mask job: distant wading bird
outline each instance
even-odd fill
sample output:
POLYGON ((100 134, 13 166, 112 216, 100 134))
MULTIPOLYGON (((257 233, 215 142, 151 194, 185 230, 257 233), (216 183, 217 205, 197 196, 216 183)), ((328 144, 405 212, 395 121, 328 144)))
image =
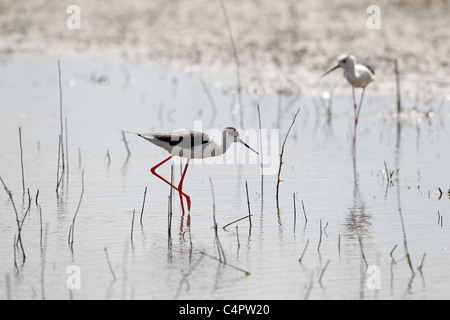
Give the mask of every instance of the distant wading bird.
POLYGON ((352 55, 341 55, 337 61, 337 65, 322 75, 323 77, 330 73, 338 68, 343 68, 344 72, 343 74, 347 81, 351 84, 352 88, 353 99, 354 107, 354 131, 353 144, 352 151, 355 152, 356 142, 356 132, 359 116, 364 95, 366 86, 375 80, 375 73, 373 67, 367 63, 362 61, 356 61, 356 58, 352 55), (355 96, 355 88, 362 88, 362 92, 360 100, 359 106, 357 106, 355 96))
POLYGON ((222 141, 218 141, 212 136, 206 133, 188 130, 168 133, 134 133, 148 141, 166 150, 171 154, 168 158, 151 168, 151 172, 179 192, 182 209, 184 215, 183 195, 186 198, 188 210, 190 212, 191 204, 190 197, 182 191, 184 178, 190 161, 189 159, 214 157, 222 155, 226 152, 232 143, 237 142, 242 144, 257 154, 257 152, 240 139, 239 133, 234 127, 225 127, 222 132, 222 141), (156 173, 156 169, 169 160, 174 156, 178 156, 187 159, 186 164, 179 183, 177 187, 161 176, 156 173))

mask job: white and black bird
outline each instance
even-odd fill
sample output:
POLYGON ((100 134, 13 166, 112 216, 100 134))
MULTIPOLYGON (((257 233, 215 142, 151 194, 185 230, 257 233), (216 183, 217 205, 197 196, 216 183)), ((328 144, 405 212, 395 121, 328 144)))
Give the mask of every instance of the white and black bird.
POLYGON ((183 183, 184 179, 190 160, 196 158, 206 158, 219 156, 224 154, 234 142, 242 144, 257 154, 259 153, 253 149, 241 139, 238 131, 232 127, 225 127, 222 132, 222 139, 218 141, 212 136, 203 132, 187 130, 183 131, 178 131, 166 133, 134 133, 146 140, 166 150, 171 154, 168 158, 151 168, 151 173, 170 185, 179 192, 183 213, 184 215, 184 208, 182 196, 186 197, 188 209, 190 212, 191 204, 190 197, 182 191, 183 183), (186 165, 183 172, 178 186, 175 186, 167 180, 156 173, 156 169, 174 156, 182 157, 187 159, 186 165))
POLYGON ((356 135, 356 130, 357 126, 362 103, 366 87, 375 80, 375 73, 373 67, 365 61, 357 61, 355 56, 351 55, 342 55, 338 58, 336 66, 324 73, 322 76, 323 77, 335 70, 339 68, 343 68, 344 70, 343 75, 352 87, 352 91, 354 107, 354 118, 355 124, 353 146, 353 151, 355 147, 356 135), (359 106, 357 106, 355 96, 355 88, 362 88, 362 92, 360 100, 359 106))

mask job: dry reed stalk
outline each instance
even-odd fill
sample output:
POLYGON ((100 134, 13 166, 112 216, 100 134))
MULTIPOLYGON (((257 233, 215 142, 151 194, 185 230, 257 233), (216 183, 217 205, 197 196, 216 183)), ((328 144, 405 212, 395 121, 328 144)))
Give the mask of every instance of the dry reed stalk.
POLYGON ((113 282, 117 281, 116 280, 116 277, 111 264, 107 250, 106 246, 105 248, 104 246, 104 250, 108 265, 110 271, 113 277, 113 282))
POLYGON ((85 189, 84 188, 84 169, 82 172, 82 189, 80 197, 75 213, 73 217, 72 223, 69 230, 68 242, 71 249, 73 251, 74 231, 74 227, 76 218, 79 211, 80 206, 82 201, 85 189))
MULTIPOLYGON (((171 228, 172 224, 173 208, 173 189, 171 185, 170 187, 169 197, 168 204, 168 247, 171 248, 172 241, 171 238, 171 228)), ((173 182, 174 165, 172 162, 171 167, 171 179, 170 181, 172 186, 173 182)))
POLYGON ((304 249, 299 259, 299 263, 302 264, 302 260, 305 253, 308 247, 309 243, 309 239, 308 239, 304 249))
POLYGON ((260 133, 259 135, 260 139, 260 143, 259 150, 261 150, 260 154, 261 160, 260 159, 261 175, 261 198, 263 198, 263 183, 264 179, 263 178, 264 174, 263 169, 264 167, 263 162, 264 164, 263 157, 262 138, 261 131, 262 133, 261 116, 259 104, 257 104, 257 108, 259 125, 259 129, 260 133))
POLYGON ((38 204, 39 190, 38 188, 37 191, 35 198, 35 203, 37 207, 38 204))
POLYGON ((125 136, 125 133, 122 129, 122 136, 127 152, 128 156, 126 157, 129 158, 131 154, 128 144, 128 143, 125 136))
POLYGON ((339 234, 338 239, 338 252, 340 256, 341 250, 341 234, 339 234))
POLYGON ((308 221, 306 214, 305 207, 304 206, 304 202, 302 199, 302 207, 304 215, 305 221, 305 227, 308 221))
POLYGON ((225 231, 226 227, 228 227, 230 225, 245 219, 248 218, 250 218, 248 214, 247 216, 245 216, 236 220, 233 221, 225 225, 222 229, 224 229, 225 231))
POLYGON ((236 225, 236 234, 238 247, 237 251, 239 251, 240 247, 240 242, 239 238, 238 225, 236 225))
POLYGON ((109 150, 107 150, 105 157, 107 166, 109 167, 111 162, 111 158, 109 150))
POLYGON ((147 185, 145 188, 143 200, 140 216, 140 224, 142 227, 143 218, 144 208, 146 199, 147 189, 147 185))
POLYGON ((220 241, 218 234, 218 226, 216 221, 215 210, 215 197, 213 185, 212 180, 210 177, 209 180, 212 194, 213 204, 213 219, 215 235, 215 239, 217 246, 218 253, 220 262, 226 263, 226 259, 223 248, 220 241))
POLYGON ((317 249, 317 252, 320 253, 320 248, 322 240, 322 222, 320 219, 320 234, 319 241, 317 249))
POLYGON ((43 234, 42 217, 42 210, 40 204, 39 207, 39 211, 40 227, 40 250, 42 254, 43 250, 43 244, 42 242, 43 238, 43 234))
MULTIPOLYGON (((21 237, 21 230, 19 217, 17 209, 14 202, 11 190, 8 189, 5 183, 1 177, 0 175, 0 180, 2 183, 4 187, 4 189, 8 195, 13 207, 15 213, 17 226, 18 228, 18 232, 17 241, 20 245, 23 257, 23 262, 25 262, 26 258, 25 251, 24 253, 23 245, 21 237)), ((16 244, 16 241, 13 242, 16 244)))
POLYGON ((396 172, 394 171, 389 171, 387 167, 385 160, 384 163, 386 174, 387 180, 387 184, 392 186, 394 185, 393 182, 393 178, 392 180, 393 174, 396 172))
POLYGON ((132 248, 134 244, 133 245, 133 240, 134 226, 135 210, 136 209, 133 209, 132 220, 130 235, 130 237, 132 248))
POLYGON ((247 203, 249 215, 248 214, 249 222, 249 226, 250 230, 252 228, 251 213, 249 197, 248 190, 248 184, 246 180, 246 191, 247 203))
POLYGON ((281 169, 283 162, 283 156, 286 142, 290 132, 294 124, 298 114, 300 112, 301 108, 299 108, 295 114, 292 122, 288 130, 284 140, 282 146, 280 154, 280 160, 278 174, 276 189, 276 197, 277 209, 279 209, 279 187, 281 180, 280 175, 281 177, 281 169))
POLYGON ((68 133, 67 118, 65 118, 65 130, 66 154, 66 161, 67 175, 67 179, 69 176, 69 159, 68 142, 68 133))
POLYGON ((305 295, 304 300, 308 300, 310 294, 313 287, 314 271, 313 269, 311 272, 310 278, 310 282, 305 295))
POLYGON ((23 191, 23 195, 25 195, 25 182, 24 173, 23 156, 22 138, 21 126, 20 128, 19 126, 19 138, 20 150, 21 164, 22 182, 23 191))
POLYGON ((62 94, 61 75, 61 71, 60 62, 58 59, 58 76, 59 84, 60 104, 60 131, 61 147, 60 151, 62 156, 62 171, 64 175, 65 169, 64 150, 63 139, 64 135, 63 133, 64 129, 63 122, 63 103, 62 94))
POLYGON ((413 268, 407 244, 406 230, 405 228, 403 216, 400 201, 400 189, 399 174, 399 170, 397 170, 397 190, 398 206, 398 210, 402 228, 404 247, 408 264, 413 275, 415 274, 414 268, 413 268))
POLYGON ((13 249, 13 258, 15 270, 17 274, 19 273, 19 269, 17 264, 16 257, 17 240, 16 234, 14 234, 13 249))
POLYGON ((245 270, 230 264, 225 261, 219 261, 221 260, 217 258, 211 255, 210 255, 203 251, 202 251, 199 253, 210 258, 218 261, 222 263, 223 263, 223 265, 230 267, 234 269, 242 272, 245 273, 246 276, 250 275, 251 273, 245 270))
POLYGON ((398 115, 401 113, 402 109, 401 101, 400 84, 400 76, 397 59, 395 59, 394 62, 394 70, 396 78, 396 84, 397 102, 397 111, 398 115))
POLYGON ((419 272, 423 273, 422 272, 423 264, 425 259, 426 253, 424 253, 422 257, 421 263, 419 267, 417 268, 419 272))
POLYGON ((322 278, 324 274, 324 273, 327 268, 329 264, 330 260, 327 260, 327 261, 325 265, 320 274, 319 279, 318 281, 321 286, 322 286, 322 278))
POLYGON ((61 154, 62 140, 61 135, 59 135, 59 139, 58 156, 57 174, 57 181, 56 192, 58 196, 58 193, 59 187, 63 177, 63 175, 62 174, 60 178, 60 158, 61 154))
POLYGON ((296 222, 296 218, 297 214, 296 209, 296 204, 295 191, 293 194, 293 208, 294 224, 294 231, 295 233, 296 222))

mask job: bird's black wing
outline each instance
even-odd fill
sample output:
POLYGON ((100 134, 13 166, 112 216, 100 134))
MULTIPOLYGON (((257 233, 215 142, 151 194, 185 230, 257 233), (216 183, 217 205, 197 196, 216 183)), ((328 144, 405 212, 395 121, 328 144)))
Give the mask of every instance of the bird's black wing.
POLYGON ((201 133, 201 135, 197 134, 194 134, 192 131, 190 135, 191 143, 191 147, 193 147, 197 145, 200 145, 200 138, 201 136, 201 143, 202 145, 210 142, 210 138, 209 136, 204 134, 205 133, 201 133))
POLYGON ((365 60, 357 61, 357 63, 358 63, 365 66, 375 75, 374 68, 374 66, 367 61, 367 59, 365 60))
MULTIPOLYGON (((155 135, 155 138, 159 140, 169 144, 171 146, 175 146, 180 144, 184 139, 184 137, 180 135, 174 134, 166 134, 162 135, 155 135)), ((197 133, 198 134, 196 134, 192 132, 190 134, 190 146, 193 147, 197 145, 209 143, 210 141, 210 137, 202 133, 201 135, 197 133), (201 144, 200 141, 200 136, 201 138, 201 144)))
POLYGON ((164 142, 169 144, 171 146, 175 146, 182 142, 183 138, 182 136, 168 135, 162 135, 160 136, 155 136, 156 139, 164 142))

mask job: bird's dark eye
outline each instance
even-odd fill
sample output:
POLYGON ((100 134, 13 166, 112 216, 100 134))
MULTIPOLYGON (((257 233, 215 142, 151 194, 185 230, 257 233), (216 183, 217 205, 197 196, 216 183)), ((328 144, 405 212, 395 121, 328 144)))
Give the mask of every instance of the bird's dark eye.
POLYGON ((341 61, 344 63, 346 63, 346 59, 345 59, 341 61))

